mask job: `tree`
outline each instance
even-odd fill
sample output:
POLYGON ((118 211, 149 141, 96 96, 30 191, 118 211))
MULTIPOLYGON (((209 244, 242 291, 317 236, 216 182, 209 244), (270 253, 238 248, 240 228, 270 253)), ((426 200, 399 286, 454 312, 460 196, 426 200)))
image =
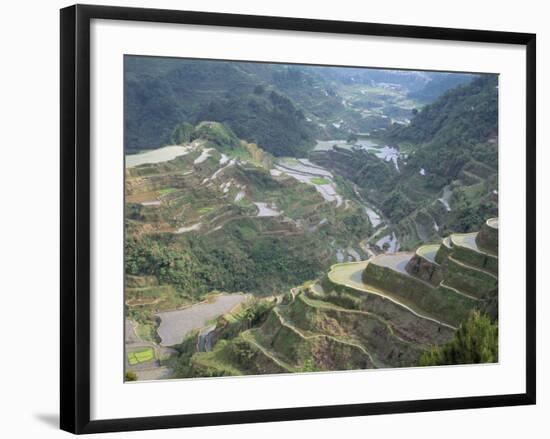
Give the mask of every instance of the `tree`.
POLYGON ((443 346, 437 347, 423 353, 419 360, 420 366, 446 365, 488 363, 493 363, 498 361, 498 325, 492 322, 488 315, 482 315, 479 311, 474 311, 470 316, 460 327, 452 340, 443 346))
POLYGON ((259 84, 255 86, 254 90, 254 94, 259 95, 263 94, 265 90, 264 86, 263 86, 260 84, 259 84))
POLYGON ((352 133, 350 133, 347 139, 347 143, 350 144, 354 144, 356 143, 358 139, 356 135, 352 133))
POLYGON ((125 381, 137 381, 137 376, 135 372, 131 371, 126 371, 125 376, 125 381))
POLYGON ((192 133, 194 129, 192 125, 186 122, 184 122, 177 125, 174 129, 171 138, 172 143, 177 145, 184 144, 190 142, 192 133))

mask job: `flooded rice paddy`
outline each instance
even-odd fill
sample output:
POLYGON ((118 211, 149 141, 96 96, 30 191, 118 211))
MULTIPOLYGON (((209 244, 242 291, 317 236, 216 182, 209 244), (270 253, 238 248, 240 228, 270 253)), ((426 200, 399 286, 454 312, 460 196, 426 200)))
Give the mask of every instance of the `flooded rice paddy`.
POLYGON ((340 207, 343 203, 343 197, 337 192, 332 173, 325 169, 312 163, 306 159, 299 159, 294 161, 282 160, 275 165, 275 169, 280 172, 284 173, 301 182, 314 186, 324 199, 329 202, 336 202, 336 207, 340 207), (323 183, 317 184, 311 179, 316 177, 322 179, 323 183), (324 183, 325 179, 328 182, 324 183))
POLYGON ((172 160, 180 156, 186 155, 192 151, 193 147, 189 145, 183 146, 175 145, 171 145, 145 152, 142 153, 126 155, 126 163, 125 164, 126 168, 131 168, 145 164, 153 164, 160 163, 172 160))
POLYGON ((273 204, 269 204, 264 202, 254 202, 254 203, 258 209, 257 217, 272 217, 281 215, 281 211, 280 213, 273 204))
POLYGON ((228 312, 237 305, 246 300, 248 296, 244 294, 220 294, 209 299, 209 300, 178 310, 162 312, 157 314, 160 319, 160 323, 157 332, 161 340, 161 346, 171 346, 182 342, 185 336, 193 330, 203 328, 211 320, 219 316, 228 312))

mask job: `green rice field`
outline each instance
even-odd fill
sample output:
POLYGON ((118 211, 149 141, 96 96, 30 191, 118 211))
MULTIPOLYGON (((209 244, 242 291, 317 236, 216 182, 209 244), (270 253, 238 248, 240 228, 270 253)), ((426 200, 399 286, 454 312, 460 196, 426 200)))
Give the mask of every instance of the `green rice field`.
POLYGON ((147 347, 132 352, 128 352, 127 357, 128 355, 128 361, 130 365, 134 365, 145 362, 153 360, 155 356, 152 348, 147 347))
POLYGON ((329 184, 330 182, 328 179, 320 177, 314 177, 310 179, 311 183, 318 185, 322 185, 329 184))

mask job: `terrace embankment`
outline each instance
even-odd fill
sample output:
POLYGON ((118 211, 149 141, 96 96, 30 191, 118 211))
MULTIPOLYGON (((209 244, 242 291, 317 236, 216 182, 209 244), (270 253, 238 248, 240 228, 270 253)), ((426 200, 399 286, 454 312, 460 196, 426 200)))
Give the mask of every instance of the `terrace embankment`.
POLYGON ((418 248, 415 253, 406 266, 406 271, 412 275, 435 286, 439 285, 442 279, 442 275, 439 264, 435 260, 435 256, 439 250, 440 244, 435 244, 433 245, 425 245, 418 248))
POLYGON ((448 342, 473 309, 487 310, 488 303, 494 305, 495 293, 493 288, 496 284, 479 282, 475 291, 464 279, 482 278, 496 280, 493 274, 476 266, 477 259, 472 257, 466 261, 467 252, 486 254, 475 246, 476 236, 452 235, 439 244, 425 245, 412 252, 378 255, 366 261, 335 264, 319 282, 307 282, 283 295, 252 299, 216 320, 215 329, 208 329, 213 345, 212 350, 196 348, 202 332, 190 333, 178 349, 188 353, 190 360, 184 376, 209 376, 298 372, 414 366, 418 364, 419 357, 425 350, 448 342))
MULTIPOLYGON (((359 283, 357 272, 361 267, 361 262, 355 265, 345 264, 334 266, 328 277, 329 285, 333 287, 344 287, 378 295, 411 312, 418 318, 430 319, 448 327, 455 328, 475 309, 481 309, 494 315, 498 283, 498 257, 477 245, 480 239, 478 232, 468 234, 454 234, 444 239, 441 244, 432 244, 419 247, 414 253, 403 252, 392 254, 379 255, 362 264, 363 267, 359 283)), ((487 221, 483 234, 498 232, 498 220, 494 219, 487 221)), ((484 239, 482 235, 481 242, 490 242, 484 239)))
POLYGON ((494 254, 498 254, 498 231, 499 225, 498 218, 489 218, 486 222, 481 228, 476 240, 477 245, 481 248, 490 253, 494 254))
MULTIPOLYGON (((445 325, 455 328, 466 318, 471 308, 471 299, 442 290, 419 278, 399 269, 384 261, 378 262, 379 256, 372 259, 365 269, 363 276, 363 283, 387 292, 399 301, 414 310, 420 315, 433 319, 445 325)), ((413 254, 406 253, 408 263, 413 258, 413 254)), ((395 254, 396 258, 405 258, 404 254, 395 254)))

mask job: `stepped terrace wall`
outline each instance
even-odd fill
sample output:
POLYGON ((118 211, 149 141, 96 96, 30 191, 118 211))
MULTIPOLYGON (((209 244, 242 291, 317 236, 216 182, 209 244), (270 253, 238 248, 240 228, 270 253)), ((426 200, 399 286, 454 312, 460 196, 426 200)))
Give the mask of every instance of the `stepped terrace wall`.
POLYGON ((464 296, 451 292, 446 289, 434 288, 423 282, 411 276, 399 273, 389 268, 378 266, 371 262, 367 266, 363 274, 364 282, 389 292, 405 304, 417 309, 426 316, 434 318, 450 325, 457 326, 468 316, 470 310, 475 307, 475 302, 464 296))
POLYGON ((448 256, 452 254, 452 249, 450 241, 450 237, 447 237, 443 239, 439 249, 435 257, 435 261, 439 264, 441 264, 446 260, 448 256))
POLYGON ((466 266, 455 260, 452 257, 447 259, 445 266, 445 283, 459 290, 467 293, 482 300, 487 300, 498 288, 498 279, 478 269, 466 266))
POLYGON ((441 325, 435 321, 418 317, 414 314, 405 308, 388 299, 376 294, 365 291, 359 291, 352 288, 341 285, 337 285, 333 290, 328 281, 324 286, 326 293, 321 297, 326 301, 343 307, 347 303, 353 303, 356 309, 363 311, 372 313, 387 321, 391 326, 395 334, 404 340, 409 341, 428 346, 436 344, 437 345, 448 342, 452 337, 454 333, 452 329, 441 325))
POLYGON ((483 252, 483 250, 479 251, 479 252, 467 247, 459 245, 455 243, 452 249, 452 257, 469 265, 489 271, 498 276, 498 258, 483 252))
POLYGON ((442 279, 442 273, 438 264, 427 259, 419 252, 420 248, 419 248, 406 266, 406 271, 410 274, 419 278, 435 286, 439 285, 442 279))
POLYGON ((290 371, 269 357, 259 348, 242 337, 238 337, 230 341, 226 340, 220 340, 215 346, 213 351, 205 353, 196 353, 191 360, 191 375, 196 377, 215 376, 230 376, 248 374, 269 374, 286 373, 290 371))
POLYGON ((498 218, 491 218, 484 223, 479 232, 476 241, 479 247, 498 255, 498 218))
POLYGON ((358 346, 340 341, 333 337, 321 334, 302 334, 288 322, 282 323, 281 316, 277 310, 273 310, 265 324, 254 333, 263 346, 268 346, 279 357, 299 370, 305 364, 309 364, 317 370, 331 370, 364 369, 375 367, 370 358, 358 346))
POLYGON ((417 344, 404 341, 395 335, 390 325, 381 318, 371 313, 341 308, 330 303, 310 298, 301 293, 284 314, 293 324, 305 331, 339 337, 351 340, 357 340, 372 356, 378 366, 388 367, 411 366, 417 364, 418 357, 422 351, 417 344))

